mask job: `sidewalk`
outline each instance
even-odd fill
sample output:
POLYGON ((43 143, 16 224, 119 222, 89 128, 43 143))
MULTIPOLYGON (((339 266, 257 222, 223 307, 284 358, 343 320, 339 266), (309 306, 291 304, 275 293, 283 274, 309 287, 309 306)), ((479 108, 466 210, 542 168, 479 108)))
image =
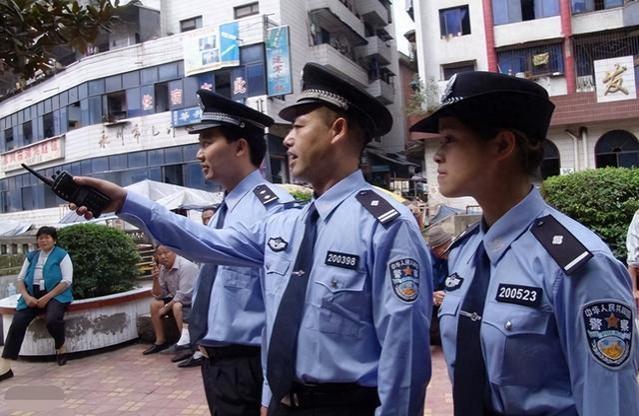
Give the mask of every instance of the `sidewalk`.
MULTIPOLYGON (((209 415, 199 368, 180 369, 170 362, 171 355, 163 353, 143 356, 142 352, 148 345, 134 344, 108 352, 84 358, 69 360, 66 366, 60 367, 54 362, 16 362, 13 368, 15 377, 0 383, 0 416, 87 416, 110 415, 209 415), (14 386, 58 386, 64 390, 64 400, 59 407, 52 407, 45 411, 32 411, 17 408, 15 400, 5 401, 5 393, 14 386)), ((448 416, 452 414, 452 396, 441 349, 433 351, 433 376, 428 391, 425 416, 448 416)))

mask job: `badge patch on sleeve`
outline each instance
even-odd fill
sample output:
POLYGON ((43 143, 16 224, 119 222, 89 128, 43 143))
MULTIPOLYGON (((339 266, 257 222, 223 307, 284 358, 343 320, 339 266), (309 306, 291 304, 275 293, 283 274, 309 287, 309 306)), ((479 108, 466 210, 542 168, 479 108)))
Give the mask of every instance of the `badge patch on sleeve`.
POLYGON ((408 302, 412 302, 416 300, 419 294, 419 264, 414 259, 408 258, 395 261, 389 264, 392 286, 395 293, 401 300, 408 302))
POLYGON ((271 237, 268 241, 268 245, 271 250, 277 252, 285 250, 288 245, 288 241, 287 243, 283 238, 279 237, 275 237, 275 238, 271 237))
POLYGON ((446 277, 445 282, 445 290, 450 292, 456 290, 460 288, 464 280, 464 279, 460 277, 457 273, 454 273, 446 277))
POLYGON ((632 333, 634 325, 632 310, 629 306, 615 301, 600 300, 583 306, 582 312, 585 328, 586 340, 595 359, 605 366, 614 369, 618 368, 628 359, 631 349, 632 333))

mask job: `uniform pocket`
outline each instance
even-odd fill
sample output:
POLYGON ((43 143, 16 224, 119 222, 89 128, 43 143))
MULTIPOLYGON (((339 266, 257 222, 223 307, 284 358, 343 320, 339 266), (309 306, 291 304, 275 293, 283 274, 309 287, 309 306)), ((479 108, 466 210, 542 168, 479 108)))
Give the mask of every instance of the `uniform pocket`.
POLYGON ((271 255, 265 259, 265 292, 272 294, 279 293, 282 289, 291 264, 289 260, 281 256, 271 255))
POLYGON ((232 269, 224 268, 220 268, 220 275, 223 279, 223 284, 225 287, 236 288, 241 289, 251 287, 252 281, 255 277, 251 274, 249 270, 245 271, 240 271, 232 269))
POLYGON ((548 335, 552 316, 551 312, 531 308, 505 305, 490 301, 486 306, 483 317, 484 325, 482 329, 482 338, 489 376, 491 382, 502 385, 523 386, 534 388, 557 382, 568 373, 557 358, 562 356, 556 333, 548 335))
POLYGON ((324 268, 314 282, 315 286, 322 286, 321 290, 317 290, 320 294, 313 303, 319 308, 318 323, 319 330, 324 333, 343 335, 356 338, 361 337, 365 322, 370 322, 369 316, 370 306, 370 297, 365 296, 366 273, 355 270, 350 270, 335 268, 324 268))

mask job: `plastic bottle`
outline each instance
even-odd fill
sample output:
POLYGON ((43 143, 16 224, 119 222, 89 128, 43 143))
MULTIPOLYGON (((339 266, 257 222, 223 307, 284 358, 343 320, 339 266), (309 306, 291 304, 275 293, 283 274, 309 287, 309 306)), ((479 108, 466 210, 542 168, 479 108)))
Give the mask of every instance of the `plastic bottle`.
POLYGON ((16 288, 13 282, 10 282, 7 288, 7 293, 9 297, 14 297, 16 294, 16 288))

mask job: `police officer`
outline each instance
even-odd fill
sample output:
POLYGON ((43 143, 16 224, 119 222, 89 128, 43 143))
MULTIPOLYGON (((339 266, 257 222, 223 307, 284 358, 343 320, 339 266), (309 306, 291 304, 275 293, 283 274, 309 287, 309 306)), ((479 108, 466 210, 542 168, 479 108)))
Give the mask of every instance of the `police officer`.
MULTIPOLYGON (((260 349, 265 320, 264 305, 260 281, 263 269, 256 267, 235 267, 204 264, 201 268, 195 293, 189 329, 192 342, 197 343, 209 359, 202 362, 202 375, 209 409, 219 415, 258 415, 260 411, 262 384, 260 349)), ((284 188, 267 183, 260 173, 259 168, 266 153, 265 128, 272 125, 273 120, 265 114, 207 90, 199 90, 198 95, 202 105, 202 121, 190 128, 189 133, 198 134, 200 147, 196 157, 200 163, 205 179, 222 185, 226 195, 209 224, 213 228, 249 226, 283 208, 283 204, 293 199, 284 188)), ((183 367, 191 366, 198 359, 191 357, 186 361, 179 364, 183 367)))
MULTIPOLYGON (((107 182, 86 178, 77 179, 79 183, 96 186, 112 198, 120 216, 143 226, 157 238, 197 260, 240 265, 265 265, 264 285, 268 350, 265 355, 267 384, 262 402, 271 415, 409 415, 422 415, 426 386, 431 374, 428 333, 432 301, 431 266, 426 248, 414 219, 406 207, 375 191, 365 181, 358 164, 361 153, 369 138, 387 133, 393 124, 389 112, 381 103, 332 70, 310 62, 304 67, 302 95, 297 102, 281 111, 280 116, 294 124, 285 141, 292 175, 309 181, 315 190, 313 201, 301 210, 289 210, 274 215, 250 228, 211 230, 170 215, 159 206, 149 207, 149 201, 107 182)), ((90 216, 84 207, 77 212, 90 216)))
POLYGON ((638 367, 636 313, 627 272, 598 237, 582 225, 547 205, 529 179, 537 170, 543 157, 543 144, 554 107, 545 90, 534 82, 495 73, 472 72, 458 74, 449 81, 439 110, 412 127, 412 131, 439 133, 443 138, 434 159, 438 166, 438 181, 441 193, 449 197, 473 196, 483 208, 482 221, 453 244, 449 256, 449 275, 446 281, 446 295, 439 313, 443 348, 453 384, 454 415, 638 415, 639 411, 638 367))

